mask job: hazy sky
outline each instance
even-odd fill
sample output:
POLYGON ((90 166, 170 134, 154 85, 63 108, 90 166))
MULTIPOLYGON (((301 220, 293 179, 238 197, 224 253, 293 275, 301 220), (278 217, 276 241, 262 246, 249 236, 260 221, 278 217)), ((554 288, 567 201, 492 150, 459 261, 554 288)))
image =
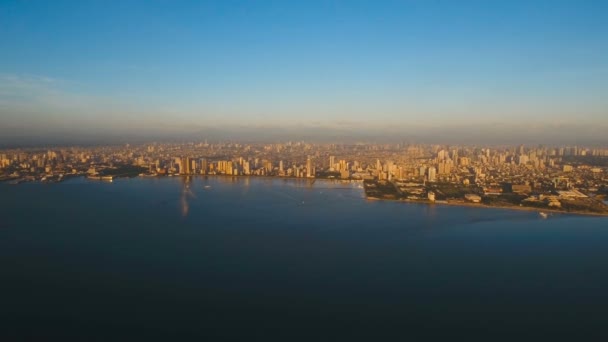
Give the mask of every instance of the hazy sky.
POLYGON ((582 130, 608 126, 608 1, 451 1, 447 0, 393 1, 67 1, 7 1, 0 1, 0 136, 9 137, 32 135, 112 133, 117 134, 160 132, 171 134, 224 126, 362 128, 401 130, 410 128, 489 127, 500 124, 515 128, 530 123, 540 128, 575 124, 582 130))

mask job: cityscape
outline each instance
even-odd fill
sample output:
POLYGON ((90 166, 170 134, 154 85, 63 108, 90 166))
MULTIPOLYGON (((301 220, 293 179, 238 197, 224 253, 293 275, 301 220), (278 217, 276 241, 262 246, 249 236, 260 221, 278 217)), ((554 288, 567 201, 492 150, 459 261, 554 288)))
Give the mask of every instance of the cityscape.
POLYGON ((137 145, 4 150, 0 154, 0 180, 13 184, 31 181, 46 182, 59 182, 78 175, 93 180, 111 181, 121 177, 206 176, 281 177, 285 178, 328 179, 363 182, 367 198, 449 204, 472 205, 557 211, 585 214, 608 215, 608 206, 603 202, 608 194, 608 148, 573 146, 497 146, 493 147, 430 145, 407 143, 385 144, 318 144, 303 142, 292 142, 265 144, 239 143, 235 142, 211 143, 205 141, 185 143, 156 143, 137 145))
POLYGON ((608 341, 608 103, 608 0, 560 0, 182 0, 178 1, 104 0, 0 0, 0 341, 307 341, 608 341))

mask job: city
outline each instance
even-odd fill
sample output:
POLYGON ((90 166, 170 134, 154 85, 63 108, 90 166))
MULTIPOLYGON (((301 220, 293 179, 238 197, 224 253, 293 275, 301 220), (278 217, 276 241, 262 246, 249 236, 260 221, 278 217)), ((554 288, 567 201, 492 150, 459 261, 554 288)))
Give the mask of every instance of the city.
POLYGON ((0 341, 553 341, 607 341, 608 268, 608 1, 536 0, 410 0, 202 1, 0 0, 0 288, 0 341))
POLYGON ((31 181, 46 182, 59 182, 78 175, 93 180, 111 181, 116 178, 137 176, 148 177, 207 175, 325 179, 363 182, 367 199, 379 199, 462 205, 499 207, 585 214, 608 215, 608 206, 603 202, 608 194, 608 148, 572 146, 468 146, 428 145, 408 143, 384 144, 319 144, 303 142, 268 143, 206 142, 154 143, 139 145, 13 149, 0 151, 0 180, 12 184, 31 181))

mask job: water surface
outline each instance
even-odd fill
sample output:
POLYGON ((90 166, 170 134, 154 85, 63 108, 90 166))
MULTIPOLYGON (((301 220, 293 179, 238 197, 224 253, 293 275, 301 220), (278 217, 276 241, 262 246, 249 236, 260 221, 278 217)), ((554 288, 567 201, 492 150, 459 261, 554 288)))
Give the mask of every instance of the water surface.
POLYGON ((59 184, 0 184, 0 260, 2 300, 0 311, 7 341, 19 337, 58 337, 84 340, 149 339, 204 339, 221 340, 275 338, 286 340, 405 339, 416 340, 478 338, 493 340, 569 338, 582 340, 606 336, 605 319, 608 306, 608 222, 606 218, 552 214, 545 220, 534 212, 365 200, 357 183, 260 178, 192 177, 118 179, 111 183, 75 179, 59 184))

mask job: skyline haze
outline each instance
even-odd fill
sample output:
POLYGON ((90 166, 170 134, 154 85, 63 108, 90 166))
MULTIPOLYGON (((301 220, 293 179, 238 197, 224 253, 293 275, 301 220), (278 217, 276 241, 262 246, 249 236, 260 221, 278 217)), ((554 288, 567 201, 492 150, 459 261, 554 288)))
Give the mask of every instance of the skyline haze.
POLYGON ((123 3, 58 1, 46 3, 13 2, 0 4, 0 40, 3 52, 0 56, 0 144, 30 145, 40 143, 122 142, 132 140, 187 139, 222 133, 228 138, 260 139, 264 138, 285 139, 288 131, 294 138, 399 139, 407 138, 451 142, 525 142, 602 143, 608 124, 607 108, 608 78, 608 5, 599 1, 427 2, 313 1, 303 4, 263 1, 152 3, 135 2, 123 3))

